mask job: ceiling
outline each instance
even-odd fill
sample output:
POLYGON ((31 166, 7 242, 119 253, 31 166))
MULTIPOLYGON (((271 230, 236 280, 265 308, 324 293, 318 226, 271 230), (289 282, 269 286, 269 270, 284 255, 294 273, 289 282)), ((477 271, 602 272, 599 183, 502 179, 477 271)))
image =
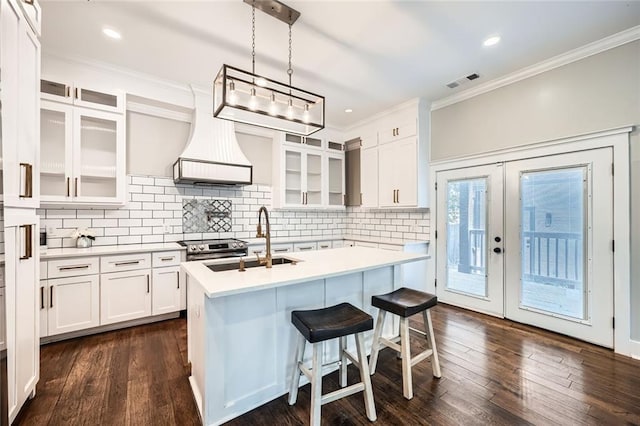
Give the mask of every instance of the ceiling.
MULTIPOLYGON (((640 24, 640 1, 496 2, 441 2, 385 0, 359 1, 298 0, 286 2, 302 14, 293 27, 293 85, 326 96, 327 125, 345 127, 396 104, 418 96, 436 100, 640 24), (482 77, 457 89, 448 89, 445 84, 474 72, 482 77), (493 47, 483 47, 483 39, 498 33, 503 40, 493 47), (343 112, 347 107, 354 110, 350 114, 343 112)), ((64 1, 42 0, 43 18, 42 41, 43 52, 103 62, 183 83, 209 84, 223 63, 251 70, 251 7, 240 0, 191 1, 64 1), (101 33, 106 25, 122 33, 122 40, 111 40, 101 33)), ((288 46, 288 25, 256 10, 256 73, 277 80, 286 81, 288 46)))

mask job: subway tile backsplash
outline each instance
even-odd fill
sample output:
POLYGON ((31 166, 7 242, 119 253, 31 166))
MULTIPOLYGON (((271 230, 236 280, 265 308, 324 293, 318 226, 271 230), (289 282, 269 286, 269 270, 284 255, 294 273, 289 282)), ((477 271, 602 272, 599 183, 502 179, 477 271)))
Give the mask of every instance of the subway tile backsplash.
MULTIPOLYGON (((233 238, 246 239, 255 237, 258 210, 261 205, 271 208, 272 190, 270 186, 254 185, 241 187, 203 186, 176 184, 169 178, 142 176, 128 176, 129 200, 125 206, 118 209, 40 209, 41 227, 48 230, 48 248, 75 246, 75 241, 68 235, 78 227, 88 227, 96 233, 95 245, 103 245, 172 242, 187 239, 218 238, 233 238), (183 225, 184 205, 210 204, 215 201, 231 204, 230 225, 216 233, 211 226, 209 231, 183 225)), ((272 238, 306 238, 332 237, 339 239, 346 235, 395 243, 429 239, 429 213, 428 209, 394 210, 372 210, 350 207, 345 210, 333 211, 270 210, 272 238)))

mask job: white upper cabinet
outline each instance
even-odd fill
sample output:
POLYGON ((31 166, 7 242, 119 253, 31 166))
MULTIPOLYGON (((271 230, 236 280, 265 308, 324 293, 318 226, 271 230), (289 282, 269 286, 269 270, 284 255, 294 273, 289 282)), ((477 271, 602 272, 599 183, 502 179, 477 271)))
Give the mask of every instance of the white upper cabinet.
POLYGON ((311 208, 315 209, 330 208, 344 208, 345 180, 344 157, 344 147, 338 136, 328 131, 321 131, 311 137, 305 137, 281 132, 274 143, 274 153, 275 165, 273 174, 274 182, 274 191, 273 200, 275 208, 311 208))
POLYGON ((429 119, 428 106, 424 100, 416 99, 400 106, 360 128, 362 144, 361 153, 361 176, 362 206, 372 208, 423 208, 428 206, 429 119), (375 133, 377 138, 371 135, 375 133))
POLYGON ((34 208, 39 207, 39 113, 39 101, 38 84, 40 73, 40 44, 36 35, 24 16, 19 1, 3 0, 0 4, 0 65, 2 69, 0 99, 2 106, 1 118, 2 140, 2 157, 3 199, 5 207, 34 208))
POLYGON ((77 83, 49 77, 44 77, 40 82, 40 90, 42 99, 65 103, 83 107, 121 113, 125 113, 125 97, 123 92, 119 91, 108 91, 100 90, 77 83))
POLYGON ((41 34, 41 23, 42 17, 41 8, 37 0, 19 0, 19 4, 23 12, 23 14, 31 28, 34 33, 39 37, 41 34))
POLYGON ((41 123, 41 199, 43 205, 121 205, 125 203, 126 182, 125 159, 125 116, 121 114, 79 107, 43 100, 40 111, 41 123))

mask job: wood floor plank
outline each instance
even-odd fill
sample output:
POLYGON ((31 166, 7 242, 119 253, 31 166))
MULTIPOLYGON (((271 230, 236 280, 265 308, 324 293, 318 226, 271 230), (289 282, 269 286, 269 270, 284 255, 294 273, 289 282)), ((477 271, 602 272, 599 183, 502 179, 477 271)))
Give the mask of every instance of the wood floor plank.
MULTIPOLYGON (((413 367, 414 397, 410 402, 402 396, 401 360, 388 348, 380 352, 377 371, 372 380, 378 419, 375 425, 579 425, 640 424, 640 362, 615 354, 611 351, 536 328, 440 304, 432 312, 443 377, 435 380, 430 360, 413 367)), ((188 380, 189 366, 187 359, 186 319, 180 318, 162 322, 43 346, 41 352, 41 378, 35 398, 29 402, 15 423, 19 425, 201 425, 188 380)), ((228 425, 306 425, 309 420, 309 384, 300 389, 297 404, 289 406, 285 395, 231 421, 228 425)), ((361 393, 356 394, 322 407, 323 425, 372 425, 366 417, 361 393)), ((411 351, 415 354, 426 348, 426 340, 413 332, 411 351)), ((324 392, 338 388, 338 376, 335 372, 324 377, 324 392)), ((360 380, 354 366, 348 366, 349 383, 360 380)), ((424 329, 418 317, 411 319, 413 327, 424 329)))

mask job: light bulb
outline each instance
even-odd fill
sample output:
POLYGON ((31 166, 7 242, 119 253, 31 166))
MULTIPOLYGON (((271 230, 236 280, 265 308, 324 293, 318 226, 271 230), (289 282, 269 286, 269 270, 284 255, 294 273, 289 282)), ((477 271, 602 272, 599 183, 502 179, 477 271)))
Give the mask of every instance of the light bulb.
POLYGON ((235 85, 233 81, 230 81, 229 86, 229 90, 228 103, 231 105, 235 105, 237 100, 237 96, 235 92, 235 85))
POLYGON ((269 113, 270 115, 275 116, 277 113, 277 106, 276 102, 275 93, 272 93, 271 96, 271 100, 270 104, 269 113))
POLYGON ((305 104, 305 106, 303 116, 303 122, 308 123, 309 121, 309 104, 305 104))
POLYGON ((266 87, 267 86, 267 82, 265 78, 260 77, 255 80, 255 84, 258 86, 262 87, 266 87))
POLYGON ((293 102, 291 98, 290 98, 288 102, 287 113, 287 118, 289 119, 293 119, 293 102))
POLYGON ((257 107, 257 103, 256 90, 257 89, 253 88, 251 90, 251 96, 249 102, 249 109, 253 111, 255 111, 257 107))

